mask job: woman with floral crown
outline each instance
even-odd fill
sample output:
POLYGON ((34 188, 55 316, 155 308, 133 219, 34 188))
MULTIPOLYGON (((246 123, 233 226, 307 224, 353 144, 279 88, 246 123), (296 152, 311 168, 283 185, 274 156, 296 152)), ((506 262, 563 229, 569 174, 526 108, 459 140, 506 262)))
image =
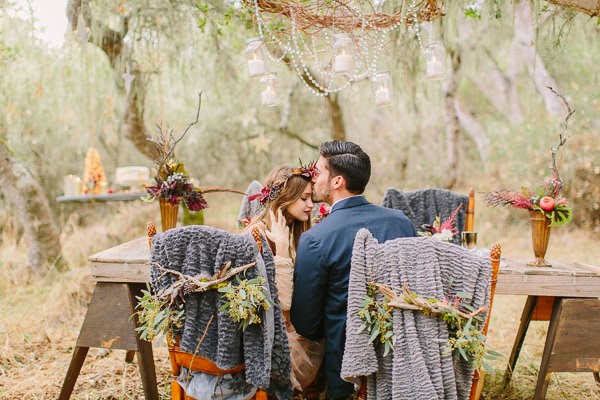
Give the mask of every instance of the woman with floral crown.
POLYGON ((290 310, 293 285, 293 273, 296 248, 302 233, 311 227, 311 213, 314 206, 312 200, 312 185, 311 181, 313 170, 312 166, 295 168, 287 165, 279 165, 271 171, 261 192, 254 196, 265 208, 245 227, 245 232, 258 232, 265 236, 274 255, 277 290, 285 322, 291 354, 292 371, 291 380, 296 393, 302 392, 302 397, 307 399, 318 398, 318 391, 314 392, 315 382, 323 357, 323 349, 322 342, 316 342, 298 335, 290 321, 290 310))

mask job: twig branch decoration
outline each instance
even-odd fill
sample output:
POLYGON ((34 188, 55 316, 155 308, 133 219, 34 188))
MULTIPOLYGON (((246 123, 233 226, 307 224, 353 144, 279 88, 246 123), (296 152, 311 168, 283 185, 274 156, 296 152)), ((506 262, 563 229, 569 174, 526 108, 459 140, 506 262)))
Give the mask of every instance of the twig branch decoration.
POLYGON ((446 300, 440 300, 433 301, 430 299, 426 299, 411 291, 405 282, 402 289, 402 295, 398 296, 391 287, 380 284, 376 284, 380 291, 389 301, 388 305, 397 308, 406 310, 421 311, 427 315, 440 316, 450 312, 464 320, 464 322, 478 315, 489 308, 484 306, 470 313, 465 312, 458 309, 458 300, 454 305, 446 300))
POLYGON ((323 30, 328 29, 350 33, 357 31, 362 32, 371 30, 391 28, 403 22, 409 26, 419 22, 433 20, 443 14, 443 0, 420 0, 408 6, 409 10, 406 15, 399 11, 389 14, 381 12, 376 12, 371 2, 366 2, 363 10, 357 10, 355 5, 349 0, 318 0, 308 1, 286 0, 243 0, 244 4, 252 9, 256 7, 258 12, 271 14, 275 16, 280 16, 294 21, 296 29, 308 35, 317 34, 323 30))
POLYGON ((565 97, 553 88, 549 86, 546 87, 554 94, 559 97, 567 109, 567 114, 563 122, 563 129, 559 133, 559 141, 558 145, 551 147, 551 152, 552 164, 551 168, 555 176, 554 179, 556 179, 560 188, 562 189, 563 181, 559 173, 556 161, 556 156, 559 150, 566 142, 568 138, 568 122, 570 118, 575 112, 571 107, 565 97))
POLYGON ((213 289, 218 289, 219 284, 248 269, 256 265, 256 261, 236 268, 231 269, 231 262, 229 262, 217 273, 213 277, 206 279, 202 279, 197 277, 186 275, 181 272, 162 267, 157 263, 150 263, 162 273, 159 278, 167 274, 173 274, 179 278, 159 294, 162 296, 170 296, 172 304, 178 296, 182 294, 184 289, 186 293, 197 292, 202 292, 213 289))
POLYGON ((202 99, 202 90, 198 95, 198 104, 197 108, 196 117, 194 121, 190 122, 186 128, 180 136, 176 140, 173 136, 172 130, 168 132, 168 136, 163 132, 162 127, 159 126, 158 128, 161 133, 160 141, 153 139, 147 139, 155 143, 159 148, 159 153, 164 156, 157 161, 158 168, 157 170, 159 174, 164 166, 173 156, 174 150, 176 146, 185 136, 191 127, 195 125, 199 122, 199 116, 201 107, 202 99), (160 149, 163 145, 167 147, 166 152, 165 149, 160 149))

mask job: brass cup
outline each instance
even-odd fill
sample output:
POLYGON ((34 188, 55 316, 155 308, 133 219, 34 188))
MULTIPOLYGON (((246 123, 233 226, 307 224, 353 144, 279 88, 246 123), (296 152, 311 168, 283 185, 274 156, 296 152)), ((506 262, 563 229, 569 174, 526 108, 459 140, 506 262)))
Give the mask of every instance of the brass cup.
POLYGON ((461 233, 461 240, 462 246, 467 248, 468 249, 472 249, 476 247, 477 243, 477 232, 469 231, 465 231, 461 233))

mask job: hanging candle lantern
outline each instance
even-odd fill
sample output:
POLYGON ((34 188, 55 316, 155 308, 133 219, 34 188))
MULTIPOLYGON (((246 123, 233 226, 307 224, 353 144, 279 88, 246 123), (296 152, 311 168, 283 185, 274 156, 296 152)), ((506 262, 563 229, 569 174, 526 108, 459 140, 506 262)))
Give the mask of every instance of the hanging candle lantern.
POLYGON ((446 58, 446 54, 444 45, 442 41, 436 40, 429 43, 425 51, 426 59, 426 77, 431 80, 440 80, 445 78, 446 72, 445 62, 446 58))
POLYGON ((354 53, 354 44, 352 39, 349 35, 344 33, 345 34, 336 34, 334 37, 334 55, 333 70, 337 73, 351 73, 355 70, 354 53))
POLYGON ((247 60, 249 74, 251 77, 256 76, 264 75, 267 71, 266 70, 263 43, 262 39, 258 38, 252 38, 247 41, 247 45, 246 50, 248 57, 248 62, 247 60))
POLYGON ((261 94, 261 104, 266 106, 273 107, 278 106, 279 102, 277 91, 277 75, 274 73, 269 73, 264 75, 259 79, 263 87, 261 94))
POLYGON ((389 72, 385 71, 385 72, 376 73, 372 78, 375 101, 376 105, 387 105, 391 104, 391 100, 392 98, 391 94, 392 92, 391 77, 389 72))

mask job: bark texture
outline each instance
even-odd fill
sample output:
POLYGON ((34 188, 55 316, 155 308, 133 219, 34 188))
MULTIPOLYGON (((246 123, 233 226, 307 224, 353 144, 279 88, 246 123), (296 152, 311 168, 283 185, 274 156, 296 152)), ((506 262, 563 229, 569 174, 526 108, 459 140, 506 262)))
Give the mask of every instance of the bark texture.
POLYGON ((59 232, 53 218, 47 198, 42 188, 26 167, 15 158, 4 142, 0 141, 0 186, 5 197, 12 206, 23 228, 29 242, 28 261, 28 267, 37 272, 49 265, 53 265, 60 269, 64 268, 59 232))
MULTIPOLYGON (((69 0, 66 10, 70 29, 76 32, 78 21, 81 16, 87 27, 94 25, 95 29, 91 31, 87 40, 100 48, 107 56, 109 61, 119 80, 121 77, 120 71, 124 69, 120 61, 124 45, 124 40, 129 30, 129 18, 124 17, 122 31, 115 31, 102 22, 94 18, 90 9, 89 0, 69 0)), ((135 69, 131 71, 136 77, 131 84, 131 89, 126 101, 123 118, 122 132, 125 137, 132 142, 139 151, 150 159, 155 159, 157 155, 155 146, 148 140, 151 136, 144 122, 144 105, 146 92, 144 83, 139 70, 135 69)))
POLYGON ((454 103, 457 97, 458 85, 458 79, 457 74, 461 64, 460 54, 453 49, 449 49, 448 52, 452 61, 448 70, 444 90, 444 104, 446 123, 446 166, 445 177, 442 186, 447 189, 451 190, 457 183, 461 174, 460 167, 460 140, 461 136, 459 120, 454 103))

